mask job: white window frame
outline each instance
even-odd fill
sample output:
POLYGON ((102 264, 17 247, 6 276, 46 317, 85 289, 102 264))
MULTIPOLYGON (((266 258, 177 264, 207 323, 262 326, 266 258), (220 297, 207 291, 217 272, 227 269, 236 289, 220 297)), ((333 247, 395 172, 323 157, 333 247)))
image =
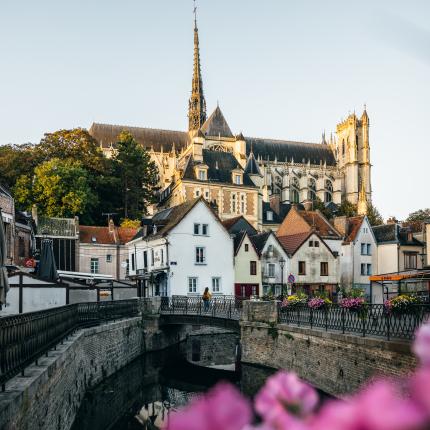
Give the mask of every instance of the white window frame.
POLYGON ((273 221, 273 211, 267 211, 266 214, 267 221, 273 221))
POLYGON ((188 294, 198 294, 198 277, 188 277, 188 294))
POLYGON ((273 263, 267 263, 267 269, 268 277, 272 278, 276 276, 276 265, 273 263), (274 270, 271 270, 272 269, 274 270))
POLYGON ((201 246, 196 246, 195 249, 195 264, 198 265, 202 265, 206 264, 206 252, 205 247, 201 246), (201 250, 201 252, 197 251, 200 250, 201 250))
POLYGON ((217 293, 218 294, 222 292, 221 285, 221 277, 212 277, 212 289, 213 293, 217 293), (218 285, 215 285, 216 284, 218 285))
POLYGON ((234 174, 234 183, 237 185, 241 185, 242 183, 242 175, 240 174, 234 174))
POLYGON ((93 256, 90 260, 90 273, 93 274, 98 274, 99 272, 99 258, 93 258, 93 256))
POLYGON ((206 171, 204 170, 200 170, 198 171, 199 173, 199 180, 205 181, 206 179, 206 171))
POLYGON ((112 254, 107 254, 106 257, 106 263, 111 263, 112 261, 112 254))

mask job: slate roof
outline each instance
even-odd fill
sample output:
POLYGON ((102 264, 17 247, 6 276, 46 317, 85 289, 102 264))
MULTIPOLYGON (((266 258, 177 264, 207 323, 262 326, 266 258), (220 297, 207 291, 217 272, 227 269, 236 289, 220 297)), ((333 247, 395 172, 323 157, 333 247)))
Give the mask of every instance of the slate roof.
POLYGON ((408 235, 408 228, 402 228, 397 224, 383 224, 385 225, 376 226, 372 227, 377 243, 398 243, 403 246, 425 246, 422 242, 413 237, 412 236, 412 240, 409 240, 408 235))
POLYGON ((133 228, 115 227, 114 231, 109 231, 109 226, 79 226, 79 238, 81 243, 94 244, 94 245, 98 244, 109 245, 124 244, 128 242, 136 235, 137 229, 133 228))
POLYGON ((268 238, 272 232, 270 231, 268 232, 264 232, 256 235, 250 236, 250 239, 254 247, 259 255, 261 255, 261 253, 265 245, 268 238))
POLYGON ((201 129, 205 136, 219 137, 227 137, 232 138, 234 136, 218 105, 214 111, 202 126, 201 129))
POLYGON ((256 160, 255 159, 253 152, 251 152, 248 157, 247 162, 245 168, 245 172, 248 174, 253 174, 257 175, 262 176, 260 169, 256 160))
POLYGON ((359 231, 361 226, 364 219, 364 216, 358 216, 356 217, 352 217, 348 218, 348 224, 347 231, 345 237, 344 243, 349 243, 354 241, 359 231))
POLYGON ((97 123, 93 123, 89 130, 89 134, 99 142, 103 148, 108 148, 116 143, 119 134, 124 131, 130 132, 138 143, 148 150, 153 148, 155 152, 160 152, 162 147, 164 152, 170 152, 174 144, 176 150, 179 151, 187 146, 189 139, 189 134, 186 132, 158 129, 117 125, 113 125, 97 123))
POLYGON ((240 231, 234 235, 233 241, 234 243, 234 254, 236 255, 239 248, 243 240, 247 233, 245 232, 247 231, 240 231))
POLYGON ((302 163, 306 164, 310 160, 311 164, 318 165, 322 162, 330 166, 336 166, 336 161, 333 153, 328 145, 272 139, 262 138, 246 137, 246 151, 248 155, 253 151, 256 158, 266 160, 283 162, 287 161, 289 162, 302 163))
MULTIPOLYGON (((233 154, 229 153, 214 151, 203 149, 203 163, 197 162, 191 157, 188 161, 187 165, 183 174, 183 179, 189 179, 195 181, 199 180, 196 176, 194 167, 200 164, 206 164, 208 167, 207 178, 209 182, 213 182, 233 184, 233 180, 231 172, 235 169, 243 170, 233 154)), ((245 172, 243 175, 243 185, 251 187, 255 187, 255 185, 245 172)))
POLYGON ((225 220, 222 222, 225 228, 228 230, 230 234, 234 234, 239 233, 245 231, 250 235, 254 235, 257 234, 257 230, 241 215, 236 217, 225 220))

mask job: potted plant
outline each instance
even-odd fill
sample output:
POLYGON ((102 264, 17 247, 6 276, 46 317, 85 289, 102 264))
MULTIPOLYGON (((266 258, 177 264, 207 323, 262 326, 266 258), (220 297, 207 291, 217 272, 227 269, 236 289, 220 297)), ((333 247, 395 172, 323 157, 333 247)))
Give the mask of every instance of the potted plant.
POLYGON ((339 306, 350 311, 350 312, 354 312, 362 314, 366 312, 367 308, 367 302, 364 296, 363 290, 354 288, 347 292, 346 293, 346 297, 342 298, 339 302, 339 306))
POLYGON ((314 297, 309 300, 307 304, 309 308, 314 309, 312 310, 324 309, 328 307, 333 303, 330 299, 321 297, 314 297))
POLYGON ((296 307, 307 304, 308 297, 305 293, 301 292, 297 292, 296 294, 290 295, 285 298, 284 299, 281 306, 283 308, 291 308, 296 307))
POLYGON ((411 314, 416 313, 417 309, 416 305, 420 303, 420 301, 417 296, 410 294, 402 294, 398 296, 391 299, 387 299, 384 304, 385 311, 389 314, 398 315, 411 314))

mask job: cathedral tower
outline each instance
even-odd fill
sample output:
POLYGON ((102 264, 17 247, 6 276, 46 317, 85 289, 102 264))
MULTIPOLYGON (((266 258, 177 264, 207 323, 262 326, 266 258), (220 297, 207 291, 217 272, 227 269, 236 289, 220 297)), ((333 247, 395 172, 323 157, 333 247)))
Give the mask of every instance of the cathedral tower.
POLYGON ((192 90, 191 96, 189 100, 189 110, 188 114, 189 124, 188 131, 196 131, 201 127, 206 120, 206 104, 203 92, 203 84, 201 74, 199 46, 199 40, 196 15, 196 7, 194 7, 194 63, 193 67, 192 90))

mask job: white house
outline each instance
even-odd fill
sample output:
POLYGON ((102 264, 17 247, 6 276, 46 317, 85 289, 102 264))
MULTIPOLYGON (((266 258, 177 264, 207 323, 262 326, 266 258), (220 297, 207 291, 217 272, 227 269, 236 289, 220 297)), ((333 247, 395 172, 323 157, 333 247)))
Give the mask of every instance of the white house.
POLYGON ((331 249, 325 241, 318 233, 312 231, 309 233, 299 233, 294 235, 282 236, 278 238, 289 258, 288 267, 289 272, 295 277, 294 281, 293 292, 299 288, 309 295, 314 295, 318 293, 325 293, 330 297, 334 297, 338 285, 339 273, 338 254, 331 249))
POLYGON ((373 303, 382 303, 382 297, 379 291, 370 291, 370 284, 369 277, 377 272, 378 259, 377 244, 376 239, 369 221, 366 216, 357 216, 355 217, 339 217, 335 219, 335 228, 344 235, 340 256, 340 282, 341 286, 347 289, 356 288, 362 289, 369 297, 373 303))
POLYGON ((144 226, 128 244, 130 266, 129 271, 129 277, 135 280, 141 287, 143 296, 159 295, 164 296, 181 295, 196 296, 200 297, 207 286, 213 295, 234 295, 233 240, 213 210, 202 197, 164 210, 154 215, 151 220, 145 220, 144 226))

